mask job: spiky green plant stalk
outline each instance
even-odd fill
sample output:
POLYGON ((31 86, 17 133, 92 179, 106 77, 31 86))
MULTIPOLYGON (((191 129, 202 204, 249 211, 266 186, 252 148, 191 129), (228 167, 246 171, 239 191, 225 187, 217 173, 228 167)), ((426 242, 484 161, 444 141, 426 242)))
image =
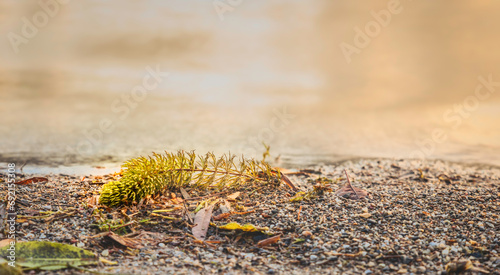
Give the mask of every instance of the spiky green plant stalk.
POLYGON ((152 195, 164 190, 177 190, 182 187, 188 187, 204 189, 211 188, 237 187, 248 181, 264 181, 280 180, 281 174, 276 172, 264 161, 247 160, 243 158, 236 164, 234 155, 225 155, 217 159, 213 153, 208 153, 203 156, 198 156, 193 152, 180 151, 176 153, 154 154, 149 157, 141 157, 129 160, 122 165, 123 173, 121 180, 109 182, 102 187, 99 202, 104 205, 113 206, 140 200, 148 195, 152 195))

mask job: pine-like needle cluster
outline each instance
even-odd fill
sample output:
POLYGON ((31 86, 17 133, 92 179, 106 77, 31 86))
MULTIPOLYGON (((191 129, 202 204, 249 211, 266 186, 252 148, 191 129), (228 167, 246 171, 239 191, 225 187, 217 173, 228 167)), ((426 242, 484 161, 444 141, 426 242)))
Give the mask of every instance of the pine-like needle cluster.
POLYGON ((218 159, 212 152, 200 157, 193 152, 180 151, 176 153, 154 154, 152 156, 135 158, 128 161, 122 165, 123 171, 122 178, 117 181, 112 181, 102 186, 99 202, 104 205, 113 206, 140 200, 146 196, 156 194, 163 190, 177 190, 182 187, 198 188, 202 189, 213 188, 221 189, 225 187, 237 187, 248 181, 257 181, 266 182, 280 180, 281 174, 276 172, 264 161, 247 160, 243 158, 237 162, 235 155, 224 155, 218 159))

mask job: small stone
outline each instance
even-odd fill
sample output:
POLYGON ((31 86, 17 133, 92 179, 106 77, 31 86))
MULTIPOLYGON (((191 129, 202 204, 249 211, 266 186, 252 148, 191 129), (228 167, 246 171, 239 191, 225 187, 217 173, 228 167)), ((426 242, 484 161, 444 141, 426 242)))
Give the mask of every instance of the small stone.
POLYGON ((311 261, 315 261, 319 258, 315 255, 311 255, 310 258, 311 261))
POLYGON ((159 243, 158 246, 161 247, 165 247, 165 244, 163 243, 159 243))
POLYGON ((439 244, 435 242, 430 242, 429 245, 431 247, 437 247, 439 244))
POLYGON ((446 249, 445 249, 441 252, 443 256, 448 256, 449 252, 448 248, 446 249))
POLYGON ((408 273, 408 270, 403 268, 401 269, 399 269, 397 273, 400 274, 404 274, 408 273))
POLYGON ((426 269, 426 268, 422 266, 418 266, 420 267, 417 267, 417 272, 421 273, 425 273, 426 269))
POLYGON ((28 233, 28 235, 27 233, 25 237, 30 239, 35 237, 36 236, 32 233, 28 233))
POLYGON ((47 236, 43 233, 41 233, 39 237, 41 239, 45 239, 46 237, 47 236))
POLYGON ((370 274, 374 273, 370 270, 369 269, 365 270, 364 274, 370 274))
POLYGON ((77 242, 77 247, 81 248, 84 247, 84 243, 83 242, 79 242, 78 244, 77 242))
POLYGON ((105 257, 109 256, 109 251, 110 250, 106 249, 102 251, 101 254, 101 255, 105 257))

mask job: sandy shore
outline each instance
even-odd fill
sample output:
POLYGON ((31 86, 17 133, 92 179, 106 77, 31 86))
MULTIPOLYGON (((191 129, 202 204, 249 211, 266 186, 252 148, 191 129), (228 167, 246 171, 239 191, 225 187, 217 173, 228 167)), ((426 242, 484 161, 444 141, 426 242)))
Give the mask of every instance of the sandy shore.
MULTIPOLYGON (((324 189, 305 200, 292 200, 298 193, 285 186, 247 186, 239 190, 230 190, 216 195, 187 190, 191 199, 184 200, 180 192, 169 193, 137 205, 114 210, 89 205, 101 185, 119 176, 63 175, 19 175, 20 179, 35 176, 47 177, 50 181, 17 187, 18 224, 17 241, 46 240, 70 244, 87 249, 111 261, 117 261, 117 265, 89 266, 91 270, 116 274, 197 274, 202 273, 259 274, 383 274, 390 273, 407 274, 414 273, 439 274, 457 260, 470 260, 475 268, 500 275, 500 172, 498 168, 471 166, 434 161, 425 163, 402 160, 357 160, 334 165, 296 168, 304 173, 289 176, 300 190, 307 193, 320 184, 324 189), (207 234, 207 243, 197 242, 191 235, 193 225, 184 208, 192 212, 201 200, 218 197, 222 200, 237 191, 241 194, 234 200, 227 200, 235 213, 222 220, 214 220, 207 234), (353 185, 369 193, 368 198, 353 200, 335 195, 335 191, 346 185, 345 168, 353 185), (223 230, 216 227, 230 222, 235 222, 268 228, 266 234, 223 230), (125 236, 131 245, 121 245, 100 234, 105 223, 118 225, 128 224, 114 231, 125 236), (280 240, 267 246, 257 246, 258 242, 268 237, 280 235, 280 240), (152 215, 152 210, 173 209, 168 215, 152 215)), ((2 184, 0 191, 2 200, 7 196, 6 184, 2 184)), ((215 207, 213 216, 221 215, 222 207, 215 207)), ((72 269, 63 272, 71 274, 83 272, 72 269)))

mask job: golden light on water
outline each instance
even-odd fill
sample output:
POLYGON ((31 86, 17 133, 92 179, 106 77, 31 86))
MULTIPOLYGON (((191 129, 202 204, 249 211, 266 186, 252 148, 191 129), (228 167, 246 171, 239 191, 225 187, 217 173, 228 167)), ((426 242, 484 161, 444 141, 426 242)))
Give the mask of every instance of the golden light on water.
POLYGON ((215 8, 213 1, 156 1, 124 3, 120 1, 70 1, 63 5, 54 0, 48 8, 36 2, 3 1, 0 5, 0 31, 4 39, 0 39, 0 96, 2 103, 0 122, 0 157, 36 160, 50 164, 71 153, 74 162, 97 162, 109 159, 117 161, 152 151, 185 149, 190 150, 242 153, 259 156, 264 148, 259 145, 262 140, 271 146, 271 151, 295 162, 306 156, 332 160, 350 156, 407 158, 414 156, 500 165, 500 70, 499 40, 496 34, 500 24, 497 13, 500 3, 489 1, 422 2, 418 1, 372 1, 368 3, 323 1, 244 1, 224 12, 215 8), (169 73, 139 100, 129 96, 149 73, 147 67, 169 73), (111 130, 103 131, 99 125, 103 121, 110 123, 111 130), (482 93, 475 92, 483 84, 482 93), (441 138, 434 138, 436 130, 441 138))

